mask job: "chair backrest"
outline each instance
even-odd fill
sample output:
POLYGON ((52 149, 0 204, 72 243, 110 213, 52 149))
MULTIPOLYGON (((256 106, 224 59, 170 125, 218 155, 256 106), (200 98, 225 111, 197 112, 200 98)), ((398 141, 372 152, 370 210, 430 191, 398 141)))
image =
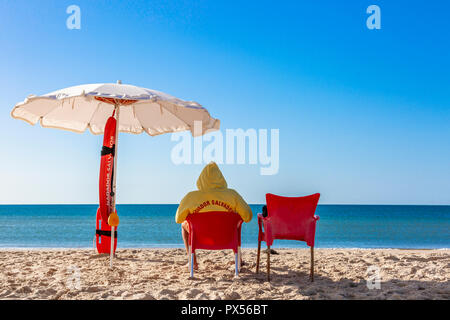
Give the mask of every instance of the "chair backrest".
POLYGON ((302 197, 284 197, 268 193, 266 194, 266 198, 268 217, 270 220, 271 236, 275 239, 285 239, 306 241, 310 245, 314 245, 315 221, 314 216, 320 195, 319 193, 302 197))
POLYGON ((233 249, 236 254, 240 241, 241 227, 243 220, 237 213, 232 212, 214 211, 209 212, 205 212, 190 214, 186 218, 189 224, 189 243, 193 252, 197 249, 219 250, 226 249, 233 249))

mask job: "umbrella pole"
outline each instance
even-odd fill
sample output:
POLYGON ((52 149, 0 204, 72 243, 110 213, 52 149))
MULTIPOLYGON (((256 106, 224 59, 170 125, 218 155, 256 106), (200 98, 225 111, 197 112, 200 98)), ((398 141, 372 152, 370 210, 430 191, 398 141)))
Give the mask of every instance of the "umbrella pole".
MULTIPOLYGON (((112 189, 114 196, 113 194, 113 199, 112 212, 115 212, 116 208, 116 185, 117 169, 116 171, 117 165, 118 144, 119 128, 119 123, 120 107, 119 105, 115 105, 116 119, 116 124, 115 141, 114 139, 115 145, 114 161, 113 172, 113 189, 112 189)), ((110 261, 110 269, 114 268, 113 267, 114 245, 114 236, 115 228, 113 225, 111 228, 111 240, 110 261)))

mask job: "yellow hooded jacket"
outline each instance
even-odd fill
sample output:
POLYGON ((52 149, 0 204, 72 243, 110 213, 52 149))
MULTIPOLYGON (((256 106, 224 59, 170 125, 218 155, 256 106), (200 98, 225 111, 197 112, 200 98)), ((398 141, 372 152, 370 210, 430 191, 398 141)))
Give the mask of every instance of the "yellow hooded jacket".
POLYGON ((181 201, 175 216, 176 223, 182 223, 189 214, 198 212, 217 211, 228 211, 238 213, 242 218, 244 222, 249 222, 252 218, 252 212, 249 206, 239 194, 234 189, 228 189, 226 181, 216 163, 212 162, 204 167, 197 181, 198 191, 189 192, 181 201))

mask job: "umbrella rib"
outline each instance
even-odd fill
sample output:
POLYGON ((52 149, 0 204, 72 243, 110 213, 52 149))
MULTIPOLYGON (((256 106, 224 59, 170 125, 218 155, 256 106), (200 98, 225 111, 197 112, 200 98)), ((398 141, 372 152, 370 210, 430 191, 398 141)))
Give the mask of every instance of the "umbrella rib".
MULTIPOLYGON (((61 106, 61 109, 64 102, 64 98, 62 101, 61 99, 61 105, 57 104, 55 108, 53 108, 49 111, 47 112, 43 115, 39 117, 39 122, 41 126, 41 127, 47 127, 43 125, 42 121, 44 117, 45 117, 52 112, 57 108, 60 106, 61 106)), ((49 98, 48 98, 48 100, 54 100, 49 98)), ((46 128, 50 128, 52 127, 48 127, 46 128)), ((52 128, 56 128, 58 127, 54 127, 52 128)), ((58 129, 60 129, 59 127, 58 129)), ((63 130, 65 130, 64 128, 63 130)))
MULTIPOLYGON (((44 114, 42 115, 38 115, 34 113, 30 112, 30 110, 24 108, 25 104, 19 105, 21 106, 16 105, 11 112, 11 116, 16 119, 20 119, 25 121, 33 125, 31 122, 23 118, 14 116, 13 114, 16 109, 21 109, 38 116, 38 122, 42 125, 41 119, 46 116, 54 110, 56 108, 53 108, 44 114)), ((40 97, 35 100, 39 99, 55 101, 56 100, 48 98, 42 97, 40 97)), ((58 107, 57 105, 56 107, 58 107)))
POLYGON ((191 130, 191 126, 185 121, 169 110, 161 104, 157 102, 160 107, 161 107, 169 113, 171 114, 185 124, 190 128, 187 130, 191 130))
POLYGON ((141 127, 142 133, 142 131, 146 131, 144 127, 141 123, 139 119, 136 115, 135 105, 134 103, 130 106, 132 107, 133 115, 134 117, 141 127))
POLYGON ((91 133, 95 135, 96 133, 93 132, 91 126, 91 122, 95 114, 98 110, 102 102, 99 102, 97 105, 97 106, 92 114, 90 119, 89 120, 88 124, 87 124, 91 133))
MULTIPOLYGON (((69 131, 77 133, 81 133, 85 132, 86 128, 85 129, 80 131, 80 130, 71 129, 63 127, 47 125, 44 125, 42 121, 43 121, 43 118, 53 111, 57 108, 58 108, 59 104, 57 106, 40 117, 39 122, 42 128, 51 128, 69 131)), ((66 97, 68 98, 61 99, 61 109, 64 102, 66 99, 70 99, 70 97, 66 97)), ((55 99, 46 98, 49 100, 53 100, 55 99)))
MULTIPOLYGON (((69 97, 62 99, 61 100, 44 97, 40 97, 36 99, 41 99, 49 101, 57 101, 56 106, 52 108, 44 114, 42 115, 35 115, 38 116, 38 121, 43 128, 51 128, 64 130, 71 131, 77 133, 83 133, 86 129, 80 131, 80 130, 69 129, 62 127, 48 125, 44 125, 42 121, 43 121, 44 116, 45 117, 59 107, 63 107, 62 106, 67 98, 68 99, 72 98, 75 100, 76 97, 69 97)), ((20 108, 24 105, 20 106, 15 106, 10 115, 14 118, 23 120, 33 125, 31 122, 26 119, 24 119, 20 117, 15 117, 12 113, 17 109, 22 109, 27 111, 30 112, 30 111, 24 108, 20 108)), ((89 125, 89 121, 87 125, 88 127, 89 125)), ((72 105, 74 104, 73 102, 72 105)))

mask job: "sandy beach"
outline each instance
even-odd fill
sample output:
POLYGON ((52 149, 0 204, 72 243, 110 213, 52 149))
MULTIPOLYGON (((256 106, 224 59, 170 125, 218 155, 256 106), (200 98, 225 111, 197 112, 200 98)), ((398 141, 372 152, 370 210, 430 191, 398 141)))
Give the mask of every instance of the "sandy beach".
POLYGON ((186 255, 182 249, 118 249, 113 270, 109 270, 109 256, 96 254, 92 249, 35 249, 31 250, 1 249, 0 254, 0 299, 208 299, 423 299, 450 299, 450 250, 344 249, 315 249, 316 274, 314 283, 309 282, 309 249, 276 249, 278 253, 271 256, 272 281, 266 282, 266 254, 262 255, 261 272, 255 274, 256 249, 243 249, 244 264, 239 278, 234 278, 234 264, 232 251, 198 251, 199 268, 193 279, 189 279, 186 255), (380 289, 368 289, 367 280, 369 276, 367 271, 369 266, 378 266, 381 279, 380 289))

